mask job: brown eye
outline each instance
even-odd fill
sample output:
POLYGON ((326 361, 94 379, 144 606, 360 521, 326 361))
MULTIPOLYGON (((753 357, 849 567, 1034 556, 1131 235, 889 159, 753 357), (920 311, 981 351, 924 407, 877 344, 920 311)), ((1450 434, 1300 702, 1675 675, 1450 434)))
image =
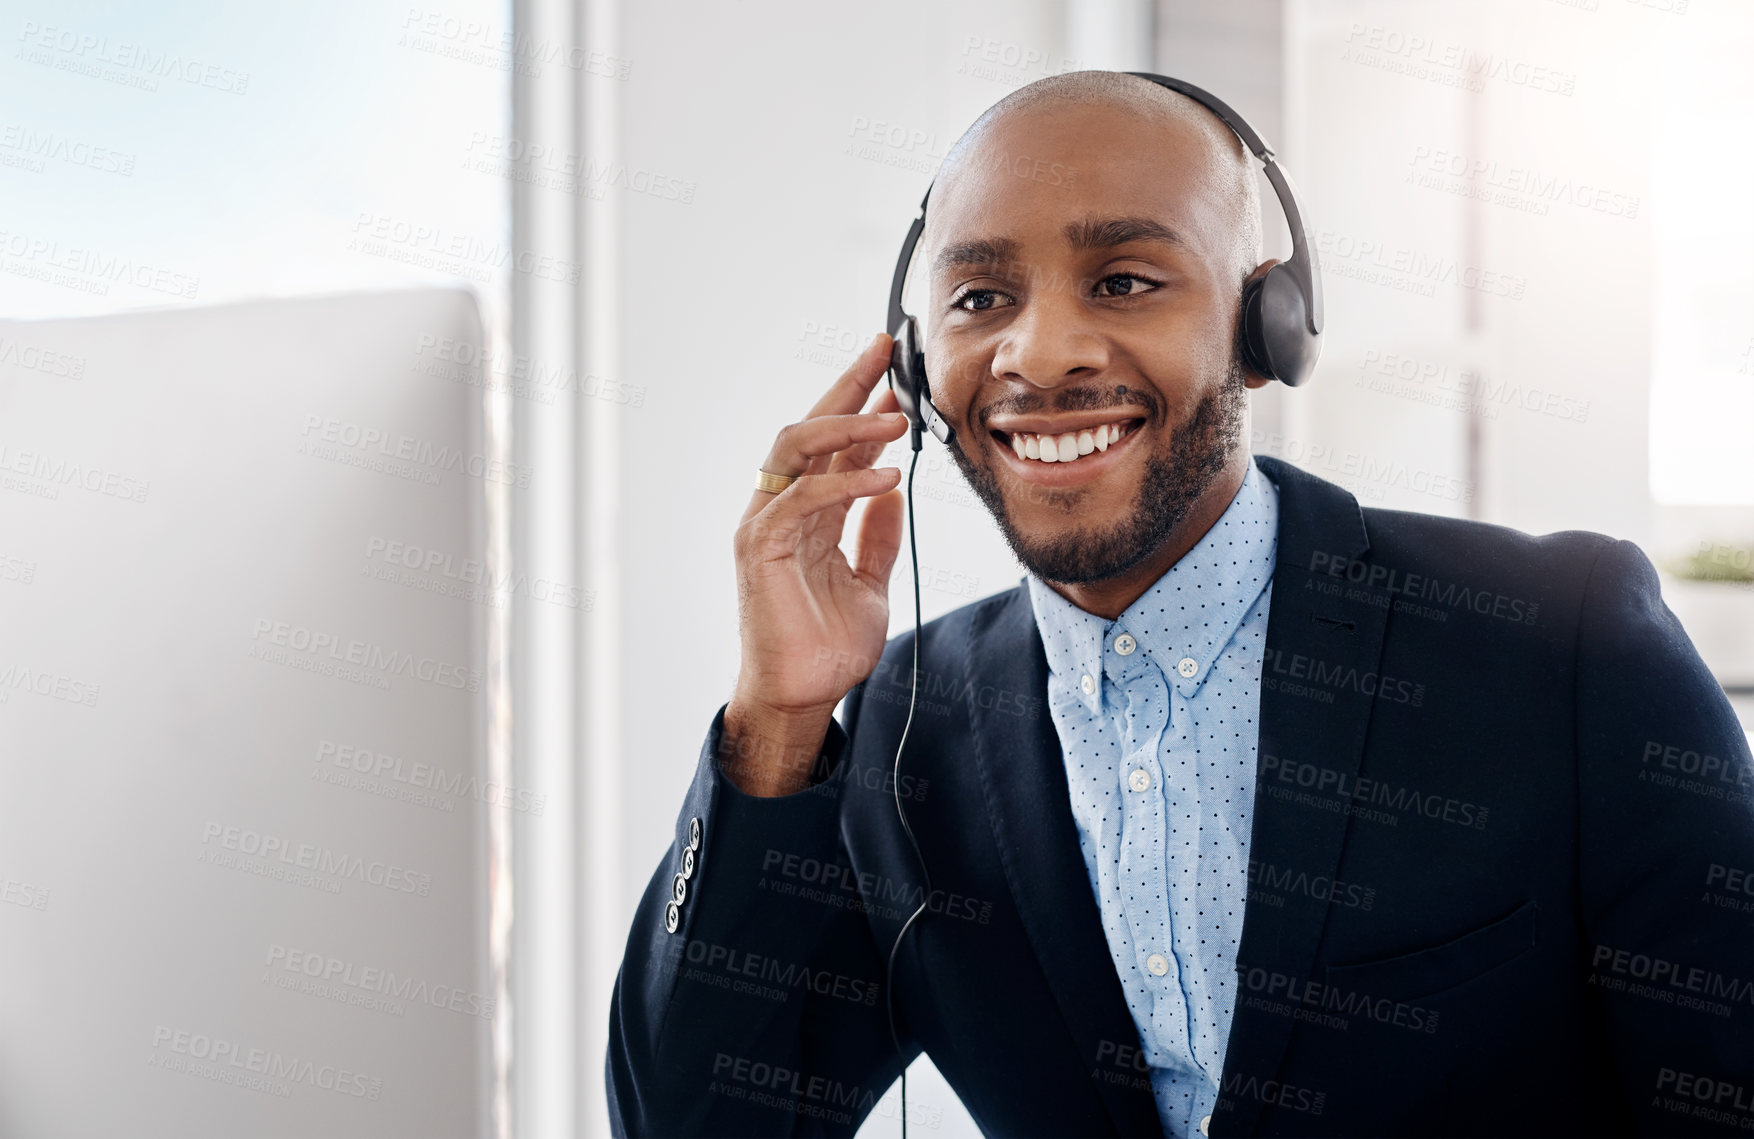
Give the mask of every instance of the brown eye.
POLYGON ((964 293, 953 302, 951 307, 965 311, 975 312, 988 311, 997 306, 1000 295, 996 290, 984 289, 972 289, 964 293))
POLYGON ((1098 286, 1104 296, 1117 297, 1139 295, 1157 287, 1156 283, 1134 274, 1123 273, 1109 276, 1100 281, 1098 286), (1140 285, 1149 287, 1147 288, 1136 288, 1140 285))

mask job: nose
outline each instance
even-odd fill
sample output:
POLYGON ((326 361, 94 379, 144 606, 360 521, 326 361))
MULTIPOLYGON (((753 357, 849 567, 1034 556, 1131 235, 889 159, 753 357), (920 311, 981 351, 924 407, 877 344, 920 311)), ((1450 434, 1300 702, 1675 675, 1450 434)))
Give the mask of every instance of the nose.
POLYGON ((1104 338, 1096 333, 1075 282, 1032 288, 1021 310, 1006 326, 990 367, 998 379, 1020 380, 1037 387, 1050 389, 1066 382, 1095 375, 1109 365, 1109 352, 1104 338))

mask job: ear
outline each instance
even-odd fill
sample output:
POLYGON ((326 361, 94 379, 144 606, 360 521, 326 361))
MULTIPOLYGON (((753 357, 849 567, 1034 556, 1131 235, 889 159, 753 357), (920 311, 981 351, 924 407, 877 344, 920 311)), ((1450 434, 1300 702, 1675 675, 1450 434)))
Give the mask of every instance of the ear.
MULTIPOLYGON (((1241 299, 1248 291, 1251 286, 1263 278, 1275 266, 1281 263, 1280 259, 1267 259, 1256 267, 1245 279, 1238 295, 1239 301, 1236 317, 1236 334, 1240 340, 1243 311, 1241 299)), ((1242 353, 1242 363, 1245 380, 1245 387, 1252 390, 1268 386, 1273 381, 1250 366, 1247 354, 1242 353)))

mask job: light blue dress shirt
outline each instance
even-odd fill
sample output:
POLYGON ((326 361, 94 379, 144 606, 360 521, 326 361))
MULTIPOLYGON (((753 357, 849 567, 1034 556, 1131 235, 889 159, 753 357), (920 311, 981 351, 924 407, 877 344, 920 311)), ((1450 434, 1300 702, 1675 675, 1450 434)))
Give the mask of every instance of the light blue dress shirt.
POLYGON ((1225 512, 1195 546, 1113 622, 1076 608, 1033 575, 1026 576, 1049 667, 1048 704, 1062 748, 1080 843, 1114 963, 1141 1041, 1165 1135, 1194 1138, 1216 1103, 1236 996, 1235 962, 1245 911, 1263 660, 1278 521, 1278 491, 1251 459, 1243 484, 1225 512))

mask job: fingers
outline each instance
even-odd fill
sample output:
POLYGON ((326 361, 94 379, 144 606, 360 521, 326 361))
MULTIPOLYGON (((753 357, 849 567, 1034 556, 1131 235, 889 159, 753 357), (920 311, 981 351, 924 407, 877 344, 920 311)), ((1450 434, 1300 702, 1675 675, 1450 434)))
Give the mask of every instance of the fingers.
POLYGON ((894 340, 885 333, 878 333, 851 365, 811 409, 806 418, 812 418, 825 415, 854 413, 863 407, 873 388, 888 369, 894 340))
MULTIPOLYGON (((900 437, 907 429, 905 414, 894 413, 832 414, 808 419, 782 428, 761 469, 778 474, 821 474, 827 471, 830 457, 848 447, 861 444, 874 444, 876 453, 862 466, 869 466, 886 443, 900 437), (811 464, 817 459, 823 460, 817 468, 811 464)), ((758 490, 753 493, 744 515, 744 521, 776 499, 774 495, 758 490)))
POLYGON ((874 587, 886 594, 890 575, 901 546, 905 506, 903 493, 897 488, 870 499, 865 505, 859 525, 853 565, 854 572, 874 587))
MULTIPOLYGON (((849 448, 840 449, 826 465, 818 458, 810 463, 810 473, 819 474, 825 470, 857 470, 874 465, 892 440, 886 441, 854 442, 849 448)), ((845 526, 850 504, 821 511, 804 529, 813 541, 840 543, 840 533, 845 526)), ((867 414, 890 414, 896 410, 895 392, 884 387, 867 414)))
POLYGON ((857 443, 875 442, 880 453, 883 444, 900 437, 906 431, 906 416, 898 411, 880 413, 833 414, 810 418, 781 429, 762 468, 776 473, 793 474, 803 473, 812 458, 831 457, 836 453, 857 443))
MULTIPOLYGON (((828 467, 830 471, 864 468, 874 465, 890 440, 857 443, 837 452, 828 467)), ((899 407, 894 391, 886 386, 878 395, 869 413, 884 414, 898 412, 899 407)))
POLYGON ((895 488, 902 474, 898 467, 802 476, 752 516, 747 516, 736 532, 734 546, 739 559, 776 560, 793 554, 807 526, 819 512, 831 509, 844 510, 859 498, 881 495, 895 488))
MULTIPOLYGON (((893 339, 885 333, 878 333, 848 369, 812 408, 806 418, 858 411, 888 369, 892 355, 893 339)), ((812 459, 807 469, 809 473, 818 474, 833 469, 830 457, 819 456, 812 459)))
MULTIPOLYGON (((832 472, 861 469, 872 467, 882 455, 890 440, 856 443, 835 453, 826 470, 832 472)), ((806 529, 813 540, 840 542, 849 507, 822 510, 806 529)), ((882 414, 893 412, 898 405, 893 391, 886 388, 879 393, 871 413, 882 414)))

